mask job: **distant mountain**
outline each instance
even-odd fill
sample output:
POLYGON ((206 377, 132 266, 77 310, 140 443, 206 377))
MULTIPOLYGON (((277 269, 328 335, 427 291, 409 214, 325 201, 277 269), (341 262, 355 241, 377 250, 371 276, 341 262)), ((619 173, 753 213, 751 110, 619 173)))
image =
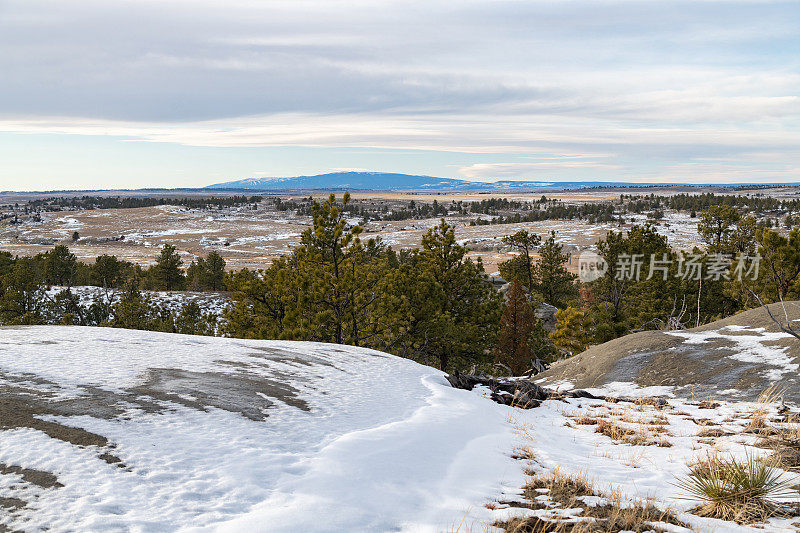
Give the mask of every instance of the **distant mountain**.
POLYGON ((308 176, 278 178, 251 178, 208 185, 205 189, 254 190, 328 190, 333 189, 390 191, 399 190, 556 190, 610 186, 638 186, 632 183, 598 182, 545 182, 523 181, 475 182, 457 179, 394 173, 372 172, 337 172, 308 176))

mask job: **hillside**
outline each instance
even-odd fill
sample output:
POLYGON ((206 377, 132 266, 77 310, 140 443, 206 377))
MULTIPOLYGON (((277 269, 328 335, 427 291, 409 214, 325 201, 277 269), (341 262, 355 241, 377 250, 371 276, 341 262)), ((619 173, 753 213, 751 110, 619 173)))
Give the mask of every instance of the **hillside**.
POLYGON ((637 186, 631 183, 595 182, 551 182, 519 181, 475 182, 457 179, 383 172, 336 172, 317 175, 275 178, 251 178, 208 185, 205 189, 286 190, 314 190, 325 189, 370 190, 392 191, 397 190, 552 190, 577 189, 600 186, 637 186))
MULTIPOLYGON (((769 454, 750 430, 756 417, 772 431, 800 431, 780 405, 721 400, 713 405, 679 397, 666 388, 620 382, 612 360, 606 386, 594 389, 597 394, 630 398, 550 398, 529 411, 492 403, 485 387, 468 391, 451 388, 438 370, 373 350, 338 345, 284 341, 254 341, 102 328, 27 326, 0 329, 0 531, 114 531, 383 532, 504 531, 516 531, 514 523, 573 522, 578 514, 607 525, 608 508, 631 508, 639 531, 784 531, 800 518, 800 507, 752 528, 691 514, 696 502, 686 498, 676 483, 699 458, 718 453, 744 458, 769 454), (524 489, 526 482, 548 485, 566 479, 585 479, 587 494, 577 499, 564 499, 563 492, 524 489), (658 511, 635 516, 643 500, 658 511)), ((766 354, 760 342, 771 339, 767 332, 728 328, 742 339, 735 355, 747 358, 766 354)), ((800 483, 800 464, 781 459, 787 481, 800 483)), ((754 373, 775 371, 773 352, 751 366, 754 373)), ((685 335, 718 335, 721 324, 685 335)), ((602 531, 627 531, 631 528, 615 526, 602 531)), ((711 353, 702 364, 714 364, 711 353)))
POLYGON ((0 529, 71 531, 143 530, 171 531, 200 527, 234 531, 441 531, 462 519, 467 511, 490 513, 481 503, 501 494, 505 486, 522 487, 523 471, 509 456, 516 438, 506 409, 474 393, 450 388, 440 371, 372 350, 314 343, 238 340, 102 328, 37 326, 0 328, 0 508, 0 529))
MULTIPOLYGON (((580 388, 612 387, 615 382, 634 383, 641 387, 661 387, 683 397, 696 396, 700 397, 713 396, 738 400, 745 399, 754 400, 758 394, 773 383, 778 383, 787 389, 787 401, 800 402, 800 379, 797 372, 800 365, 800 341, 780 331, 763 308, 757 308, 693 329, 672 332, 650 331, 639 332, 592 347, 580 354, 554 365, 539 377, 545 382, 580 388)), ((790 321, 800 319, 800 302, 787 302, 786 307, 790 321)), ((784 311, 780 304, 772 304, 771 309, 776 316, 783 316, 784 311)))

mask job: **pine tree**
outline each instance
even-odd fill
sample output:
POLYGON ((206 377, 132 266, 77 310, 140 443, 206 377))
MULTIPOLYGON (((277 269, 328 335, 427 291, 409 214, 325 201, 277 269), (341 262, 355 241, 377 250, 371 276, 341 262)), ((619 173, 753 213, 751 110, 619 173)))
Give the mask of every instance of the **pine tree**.
POLYGON ((701 219, 698 225, 698 232, 703 239, 709 246, 709 251, 714 252, 723 252, 726 248, 734 225, 741 219, 739 214, 732 206, 725 204, 718 204, 710 207, 701 214, 701 219))
POLYGON ((501 319, 498 343, 494 351, 495 362, 509 368, 513 375, 520 375, 530 368, 533 355, 530 339, 535 326, 535 316, 526 294, 520 282, 515 278, 511 284, 501 319))
POLYGON ((22 324, 43 324, 45 320, 46 305, 45 304, 42 265, 36 258, 26 257, 21 257, 14 260, 4 275, 0 279, 0 323, 13 325, 22 324))
POLYGON ((63 245, 59 245, 45 255, 45 271, 47 283, 53 285, 70 286, 75 276, 77 268, 77 260, 75 255, 70 252, 67 246, 63 245))
POLYGON ((541 238, 537 235, 528 233, 526 230, 520 230, 514 234, 503 238, 503 242, 509 245, 520 253, 513 258, 500 264, 499 269, 504 279, 508 280, 519 279, 529 291, 533 291, 535 287, 533 259, 531 255, 541 243, 541 238))
POLYGON ((565 265, 569 259, 569 255, 562 253, 563 246, 555 241, 555 232, 552 233, 539 249, 540 258, 534 269, 534 287, 545 302, 560 308, 564 307, 579 294, 575 283, 577 276, 566 269, 565 265))
POLYGON ((177 252, 175 247, 167 243, 163 247, 159 257, 156 263, 150 270, 152 284, 154 289, 159 290, 182 290, 185 285, 185 277, 181 269, 183 262, 177 252))
POLYGON ((115 256, 111 255, 102 255, 97 257, 90 273, 90 283, 96 286, 108 288, 118 288, 124 285, 125 279, 134 273, 136 268, 131 262, 120 260, 115 256))
POLYGON ((186 273, 187 285, 190 290, 205 290, 218 291, 225 290, 225 268, 226 264, 224 260, 216 251, 212 251, 205 259, 201 257, 191 263, 186 273))
POLYGON ((488 363, 483 347, 495 345, 496 329, 501 311, 502 297, 488 281, 480 261, 474 262, 466 256, 466 248, 456 242, 454 228, 443 219, 440 224, 430 230, 423 236, 421 250, 409 255, 402 283, 405 299, 409 304, 413 317, 409 326, 408 341, 412 342, 412 348, 406 347, 409 356, 421 359, 429 364, 436 360, 440 369, 445 370, 453 366, 464 368, 471 364, 488 363))

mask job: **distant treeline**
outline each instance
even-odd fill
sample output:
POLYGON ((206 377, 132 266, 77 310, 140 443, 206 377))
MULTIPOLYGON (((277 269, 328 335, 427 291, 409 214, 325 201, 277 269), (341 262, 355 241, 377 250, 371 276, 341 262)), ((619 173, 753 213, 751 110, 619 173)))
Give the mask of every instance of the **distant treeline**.
POLYGON ((263 196, 240 196, 210 197, 185 197, 181 198, 163 197, 113 197, 93 196, 71 197, 55 197, 32 200, 26 204, 30 210, 44 210, 56 207, 60 209, 81 209, 85 210, 100 209, 121 209, 149 207, 163 205, 175 205, 193 209, 200 208, 216 208, 233 207, 259 203, 263 200, 263 196))
POLYGON ((515 213, 504 216, 498 215, 488 220, 482 219, 471 222, 471 225, 505 224, 549 220, 570 220, 575 219, 587 221, 591 223, 607 222, 615 220, 615 209, 613 205, 606 203, 571 205, 558 202, 549 204, 542 208, 533 209, 523 213, 515 213))
POLYGON ((4 287, 2 280, 24 281, 23 285, 90 286, 119 289, 133 282, 145 290, 164 291, 194 290, 225 291, 225 260, 216 252, 212 252, 206 257, 191 262, 185 270, 182 260, 173 245, 165 244, 153 266, 146 268, 112 255, 100 255, 92 264, 79 261, 66 245, 57 245, 50 251, 32 256, 14 256, 6 251, 0 251, 0 288, 4 287))
POLYGON ((737 195, 717 195, 712 193, 692 194, 683 193, 671 196, 657 196, 653 194, 648 196, 620 195, 619 203, 629 212, 639 213, 656 209, 669 209, 696 213, 718 205, 727 205, 737 209, 755 212, 782 211, 788 213, 794 213, 800 211, 800 199, 793 199, 789 200, 760 195, 751 196, 737 195))

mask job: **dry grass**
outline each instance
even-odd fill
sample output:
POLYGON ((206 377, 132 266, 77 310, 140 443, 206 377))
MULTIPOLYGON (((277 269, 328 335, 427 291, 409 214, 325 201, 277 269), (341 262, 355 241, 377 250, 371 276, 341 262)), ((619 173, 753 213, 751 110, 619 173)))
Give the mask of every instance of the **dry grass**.
POLYGON ((768 419, 772 405, 778 402, 782 403, 782 399, 786 389, 775 384, 764 390, 759 396, 758 401, 749 418, 750 420, 744 431, 758 433, 768 428, 768 419))
POLYGON ((663 426, 641 426, 637 429, 630 428, 605 419, 598 419, 595 431, 608 437, 615 441, 634 446, 653 446, 668 447, 673 445, 663 437, 655 438, 658 433, 668 434, 667 429, 663 426))
POLYGON ((758 446, 775 450, 770 457, 776 466, 787 471, 800 472, 800 419, 795 415, 787 416, 783 423, 776 427, 770 427, 770 432, 762 432, 762 437, 757 443, 758 446))
POLYGON ((512 458, 520 460, 533 461, 535 458, 534 453, 532 448, 527 446, 523 446, 515 448, 511 456, 512 458))
POLYGON ((595 431, 608 437, 616 441, 622 441, 637 434, 636 431, 630 428, 622 426, 612 421, 604 419, 599 419, 595 431))
POLYGON ((724 430, 719 428, 707 428, 698 432, 697 436, 703 438, 715 438, 732 435, 733 433, 724 430))
POLYGON ((580 533, 666 531, 653 523, 667 523, 687 527, 677 519, 671 511, 664 511, 647 502, 628 502, 619 494, 601 494, 596 492, 585 475, 563 475, 557 471, 546 477, 542 476, 534 477, 525 489, 525 496, 528 500, 527 507, 546 511, 540 515, 515 519, 494 524, 508 532, 517 533, 563 532, 580 533), (605 501, 599 505, 589 506, 580 499, 585 496, 599 496, 605 501), (580 515, 571 518, 564 515, 564 509, 581 509, 580 515), (535 498, 545 495, 549 498, 546 504, 535 498))

